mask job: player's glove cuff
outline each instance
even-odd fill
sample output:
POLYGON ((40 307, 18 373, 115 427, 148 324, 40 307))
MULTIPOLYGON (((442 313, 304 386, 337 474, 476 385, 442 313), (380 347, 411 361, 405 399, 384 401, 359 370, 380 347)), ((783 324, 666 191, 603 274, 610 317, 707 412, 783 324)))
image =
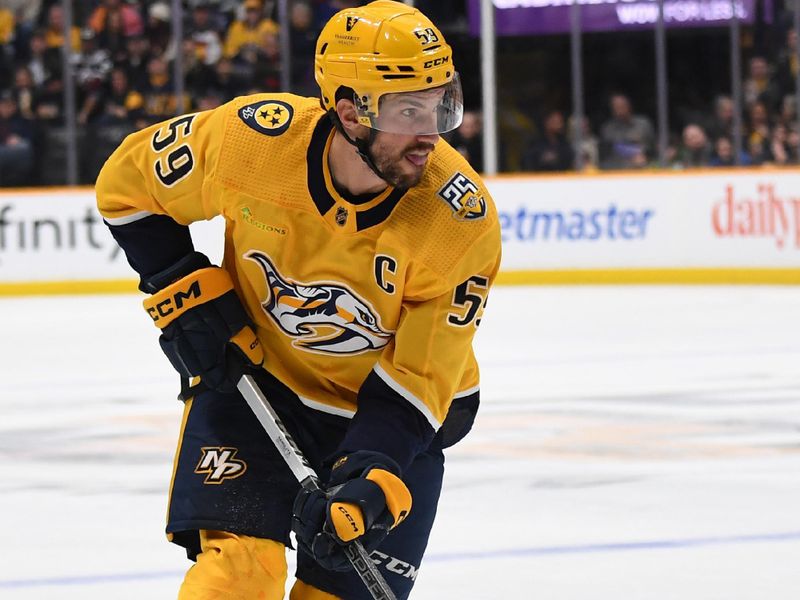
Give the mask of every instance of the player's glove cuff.
POLYGON ((173 264, 161 271, 142 276, 139 287, 141 291, 149 294, 153 294, 184 277, 198 270, 212 266, 210 260, 203 254, 194 250, 173 264))
MULTIPOLYGON (((383 494, 382 503, 393 517, 392 528, 399 524, 410 513, 412 501, 411 495, 408 489, 400 478, 400 467, 393 459, 381 453, 363 450, 344 455, 334 462, 329 480, 329 484, 332 488, 346 481, 345 486, 358 482, 364 485, 363 492, 367 496, 366 487, 376 486, 383 494)), ((337 497, 343 492, 344 488, 337 492, 337 497)))
POLYGON ((143 302, 145 309, 162 332, 159 341, 163 351, 180 375, 186 379, 199 376, 207 387, 231 393, 245 369, 263 365, 263 350, 255 333, 252 323, 236 293, 229 272, 219 267, 211 266, 206 257, 199 253, 193 253, 166 270, 147 279, 144 286, 157 291, 143 302), (180 276, 186 269, 199 264, 206 264, 201 268, 180 276))
POLYGON ((144 300, 143 306, 153 320, 155 325, 162 330, 175 320, 193 308, 216 299, 233 290, 233 284, 230 276, 227 271, 219 267, 211 266, 191 273, 160 290, 144 300))
POLYGON ((369 553, 377 548, 391 529, 403 521, 411 510, 411 493, 399 477, 399 466, 391 459, 377 452, 359 451, 342 457, 333 464, 328 487, 324 490, 309 491, 301 490, 294 503, 292 527, 296 534, 299 545, 312 555, 321 566, 333 570, 349 569, 349 564, 341 546, 358 538, 369 553))

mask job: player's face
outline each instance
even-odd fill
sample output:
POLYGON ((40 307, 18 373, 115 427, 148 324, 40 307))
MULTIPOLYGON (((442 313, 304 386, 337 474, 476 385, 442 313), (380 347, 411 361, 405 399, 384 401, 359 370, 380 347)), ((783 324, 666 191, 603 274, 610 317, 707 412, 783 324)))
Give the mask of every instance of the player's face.
POLYGON ((406 189, 417 185, 421 179, 427 164, 430 154, 439 138, 438 134, 428 135, 404 135, 392 133, 377 132, 370 149, 374 161, 378 168, 392 186, 406 189))
POLYGON ((424 172, 430 154, 439 138, 437 131, 438 110, 445 92, 443 88, 417 92, 388 94, 381 98, 380 115, 375 124, 377 131, 371 147, 371 151, 374 161, 389 183, 396 187, 409 188, 418 184, 424 172))

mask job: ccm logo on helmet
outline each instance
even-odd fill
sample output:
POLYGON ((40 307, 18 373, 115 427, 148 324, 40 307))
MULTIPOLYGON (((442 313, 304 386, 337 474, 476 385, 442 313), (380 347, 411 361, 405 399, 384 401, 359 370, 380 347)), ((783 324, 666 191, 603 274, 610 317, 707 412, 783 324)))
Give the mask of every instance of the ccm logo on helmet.
POLYGON ((442 65, 450 62, 450 58, 451 57, 447 56, 424 62, 424 68, 427 69, 433 67, 442 65))
POLYGON ((154 306, 148 307, 147 311, 155 323, 160 319, 167 316, 175 310, 180 310, 183 306, 185 301, 194 298, 199 298, 201 295, 200 281, 194 281, 186 291, 178 291, 172 298, 168 298, 158 303, 154 306))

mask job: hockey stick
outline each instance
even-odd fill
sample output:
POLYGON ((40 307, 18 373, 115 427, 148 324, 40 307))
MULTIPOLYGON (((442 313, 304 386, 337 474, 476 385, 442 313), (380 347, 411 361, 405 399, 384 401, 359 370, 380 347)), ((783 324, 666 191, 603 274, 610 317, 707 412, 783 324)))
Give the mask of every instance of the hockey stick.
MULTIPOLYGON (((243 396, 279 452, 302 487, 312 491, 321 489, 317 475, 302 453, 254 379, 249 375, 243 375, 237 383, 237 388, 243 396)), ((345 554, 370 593, 374 600, 396 600, 396 597, 361 543, 356 540, 343 546, 345 554)))

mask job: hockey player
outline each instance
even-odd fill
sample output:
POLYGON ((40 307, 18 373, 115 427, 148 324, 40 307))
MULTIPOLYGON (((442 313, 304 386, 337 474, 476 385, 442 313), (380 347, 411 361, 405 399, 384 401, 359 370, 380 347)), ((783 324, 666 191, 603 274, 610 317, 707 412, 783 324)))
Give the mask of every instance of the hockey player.
POLYGON ((420 566, 435 515, 443 474, 443 451, 468 433, 478 407, 479 375, 471 344, 500 261, 500 234, 496 210, 479 176, 439 135, 458 126, 462 116, 461 88, 450 48, 439 31, 422 13, 398 2, 383 0, 337 13, 322 30, 316 46, 315 71, 321 98, 268 93, 238 98, 214 110, 178 117, 130 135, 104 166, 96 185, 99 210, 139 277, 147 311, 161 331, 160 346, 181 376, 185 409, 170 491, 167 533, 195 561, 178 592, 181 599, 283 599, 287 572, 285 552, 293 529, 299 546, 293 600, 371 597, 343 555, 343 544, 360 539, 399 598, 408 597, 420 566), (235 387, 243 372, 252 373, 327 487, 325 492, 303 492, 235 387), (193 248, 187 224, 220 215, 226 223, 224 260, 216 267, 193 248))

